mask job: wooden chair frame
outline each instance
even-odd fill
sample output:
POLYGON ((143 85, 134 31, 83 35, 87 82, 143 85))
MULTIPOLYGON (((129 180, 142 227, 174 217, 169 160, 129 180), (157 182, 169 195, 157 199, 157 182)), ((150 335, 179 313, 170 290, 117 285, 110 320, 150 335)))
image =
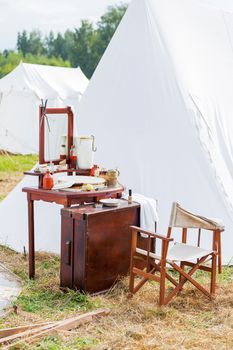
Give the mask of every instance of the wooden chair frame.
MULTIPOLYGON (((222 252, 221 235, 224 230, 219 229, 213 230, 207 230, 206 228, 206 231, 211 231, 213 232, 212 245, 212 250, 217 252, 217 263, 218 273, 221 274, 222 272, 222 252)), ((187 228, 183 228, 182 231, 182 243, 187 243, 187 228)), ((198 241, 197 246, 200 247, 201 242, 201 238, 202 230, 200 229, 198 229, 198 241)), ((186 262, 187 267, 188 266, 192 266, 192 264, 188 262, 186 262)))
MULTIPOLYGON (((187 281, 191 282, 197 289, 212 300, 215 296, 216 284, 217 246, 217 240, 214 241, 213 252, 197 260, 197 263, 192 263, 182 260, 180 266, 173 261, 167 259, 169 243, 173 241, 171 237, 171 227, 169 227, 167 237, 145 230, 135 226, 131 226, 132 234, 131 258, 130 271, 130 276, 129 297, 131 297, 149 280, 157 281, 160 285, 159 296, 159 306, 167 305, 176 294, 180 292, 187 281), (137 241, 139 232, 147 236, 148 243, 147 256, 140 255, 140 258, 146 262, 146 270, 141 270, 134 266, 139 257, 136 250, 137 248, 137 241), (198 269, 211 273, 210 291, 208 291, 195 280, 192 276, 198 269), (150 250, 152 238, 162 240, 161 257, 157 259, 151 256, 152 251, 150 250), (168 264, 176 271, 179 273, 179 283, 172 276, 168 274, 167 269, 168 264), (166 279, 170 281, 174 285, 174 289, 165 296, 166 289, 165 287, 166 279), (211 261, 211 267, 202 265, 210 257, 211 261), (135 286, 135 277, 139 276, 143 279, 135 286), (185 265, 190 267, 189 273, 184 271, 185 265), (159 276, 154 274, 158 271, 159 276)), ((187 230, 182 233, 187 236, 187 230)))

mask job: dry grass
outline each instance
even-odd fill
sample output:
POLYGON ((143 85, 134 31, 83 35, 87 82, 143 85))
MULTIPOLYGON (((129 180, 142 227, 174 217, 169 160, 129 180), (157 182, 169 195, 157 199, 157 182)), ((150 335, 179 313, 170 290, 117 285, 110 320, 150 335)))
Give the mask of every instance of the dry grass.
POLYGON ((101 345, 95 347, 95 349, 106 349, 110 350, 133 349, 143 350, 150 349, 159 349, 163 350, 174 349, 233 349, 233 283, 219 287, 217 299, 213 302, 209 301, 192 288, 188 288, 167 307, 162 309, 157 306, 158 288, 153 284, 149 283, 131 300, 127 300, 127 278, 113 290, 107 297, 102 298, 112 308, 112 312, 109 317, 89 325, 85 330, 81 329, 76 333, 83 337, 91 336, 99 341, 101 345))
MULTIPOLYGON (((18 325, 47 320, 62 319, 72 315, 101 307, 108 307, 112 310, 109 316, 95 321, 74 331, 68 336, 66 335, 46 338, 30 349, 46 349, 51 350, 60 349, 64 350, 79 349, 118 350, 138 350, 155 349, 166 350, 189 349, 206 349, 233 350, 233 268, 225 268, 223 275, 218 277, 217 299, 211 302, 191 286, 187 285, 183 292, 165 308, 157 307, 158 287, 155 283, 148 283, 131 301, 127 297, 128 278, 122 279, 107 295, 95 297, 85 296, 71 291, 64 295, 59 289, 59 257, 43 253, 37 255, 37 277, 35 283, 27 280, 27 259, 22 255, 1 247, 0 252, 0 259, 24 281, 22 295, 17 299, 18 315, 14 314, 13 309, 0 323, 1 327, 18 325)), ((204 284, 208 283, 202 272, 197 276, 204 284)), ((25 344, 17 349, 29 349, 25 344)))
POLYGON ((4 198, 17 184, 23 177, 22 173, 15 173, 9 176, 9 174, 2 172, 0 172, 0 200, 4 198))

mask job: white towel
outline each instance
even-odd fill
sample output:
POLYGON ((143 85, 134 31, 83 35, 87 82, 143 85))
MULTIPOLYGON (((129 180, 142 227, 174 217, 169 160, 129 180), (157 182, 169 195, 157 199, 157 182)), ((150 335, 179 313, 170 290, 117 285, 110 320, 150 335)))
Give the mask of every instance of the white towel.
MULTIPOLYGON (((155 232, 155 225, 159 220, 158 213, 157 202, 155 199, 143 196, 143 195, 134 193, 132 197, 133 201, 139 203, 141 207, 140 212, 140 225, 142 229, 149 230, 153 232, 155 232)), ((128 194, 124 193, 123 196, 124 199, 128 199, 128 194)))

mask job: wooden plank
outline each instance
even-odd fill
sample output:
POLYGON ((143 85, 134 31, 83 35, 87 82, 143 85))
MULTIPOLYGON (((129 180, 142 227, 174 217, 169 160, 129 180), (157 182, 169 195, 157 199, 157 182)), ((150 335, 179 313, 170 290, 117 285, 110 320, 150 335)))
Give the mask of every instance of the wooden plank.
POLYGON ((21 326, 13 328, 10 328, 0 329, 0 339, 6 337, 17 334, 24 332, 28 330, 30 330, 41 327, 47 325, 51 324, 51 322, 46 322, 44 323, 36 324, 21 326))
POLYGON ((109 314, 110 310, 108 309, 101 309, 96 311, 91 312, 68 319, 60 321, 57 321, 53 323, 37 328, 7 337, 0 339, 0 344, 8 344, 4 348, 5 350, 10 349, 14 344, 14 346, 23 340, 24 341, 30 344, 51 333, 56 332, 61 330, 64 331, 68 331, 76 328, 81 325, 92 321, 93 318, 99 316, 105 316, 109 314), (12 343, 9 342, 16 340, 16 342, 12 343))
POLYGON ((51 323, 51 324, 40 327, 33 329, 28 330, 23 332, 17 333, 19 334, 14 334, 7 337, 1 338, 0 340, 0 344, 4 344, 9 343, 15 340, 19 339, 21 340, 30 336, 31 335, 41 331, 49 329, 56 326, 56 323, 51 323))
POLYGON ((107 309, 101 309, 99 310, 88 313, 69 319, 61 321, 56 327, 57 330, 71 330, 76 328, 80 325, 84 323, 92 321, 93 318, 99 316, 105 316, 109 314, 111 310, 107 309))
POLYGON ((145 272, 139 269, 134 267, 133 269, 133 273, 140 276, 145 278, 147 279, 151 279, 159 283, 160 283, 160 277, 153 275, 150 273, 145 272))
MULTIPOLYGON (((212 271, 211 267, 205 266, 206 265, 201 265, 200 267, 199 265, 199 270, 206 271, 206 272, 210 272, 212 271)), ((197 264, 190 262, 188 262, 184 261, 183 264, 184 265, 191 267, 195 266, 197 264)))

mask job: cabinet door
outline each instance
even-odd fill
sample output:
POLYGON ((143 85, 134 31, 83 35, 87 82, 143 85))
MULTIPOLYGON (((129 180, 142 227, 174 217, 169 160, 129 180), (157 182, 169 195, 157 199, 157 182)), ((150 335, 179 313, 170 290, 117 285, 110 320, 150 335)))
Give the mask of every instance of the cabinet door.
POLYGON ((128 208, 124 210, 118 210, 110 212, 104 212, 94 215, 89 215, 87 220, 87 236, 86 259, 86 291, 92 293, 108 290, 119 277, 128 274, 130 263, 131 239, 130 225, 139 225, 139 212, 138 208, 128 208))
POLYGON ((69 217, 62 216, 61 231, 61 270, 60 275, 61 273, 61 278, 60 283, 61 287, 66 288, 66 287, 71 288, 73 287, 73 248, 74 242, 73 223, 73 219, 69 217))
POLYGON ((86 291, 85 284, 85 279, 87 270, 86 261, 86 247, 87 231, 88 227, 87 223, 88 223, 83 214, 82 219, 75 219, 74 224, 74 275, 73 279, 74 287, 79 290, 84 292, 86 291))

